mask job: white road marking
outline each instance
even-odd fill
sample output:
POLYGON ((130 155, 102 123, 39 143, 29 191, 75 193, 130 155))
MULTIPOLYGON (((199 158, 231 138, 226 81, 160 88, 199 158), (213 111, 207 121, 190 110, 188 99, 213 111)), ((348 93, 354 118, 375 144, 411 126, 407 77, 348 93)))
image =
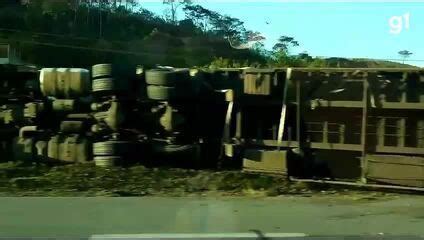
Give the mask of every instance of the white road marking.
MULTIPOLYGON (((98 239, 158 239, 162 238, 169 239, 189 239, 212 238, 219 238, 223 239, 228 238, 257 238, 259 235, 253 232, 246 233, 183 233, 171 234, 173 233, 167 234, 113 234, 97 235, 93 235, 89 238, 93 240, 98 239)), ((307 237, 307 235, 303 233, 264 233, 261 237, 274 238, 284 238, 303 237, 307 237)))

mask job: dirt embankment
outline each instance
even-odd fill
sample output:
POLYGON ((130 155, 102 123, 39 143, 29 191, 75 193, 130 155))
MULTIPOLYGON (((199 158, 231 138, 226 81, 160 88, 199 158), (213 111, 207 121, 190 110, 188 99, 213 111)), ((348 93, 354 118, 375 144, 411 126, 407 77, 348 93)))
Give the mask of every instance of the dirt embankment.
POLYGON ((290 182, 284 177, 245 173, 238 171, 215 171, 159 168, 146 168, 142 166, 135 166, 127 168, 99 168, 90 164, 57 166, 29 165, 11 162, 0 164, 0 195, 5 196, 190 196, 194 195, 209 196, 274 196, 288 194, 297 194, 308 195, 316 193, 321 194, 351 194, 353 190, 338 188, 322 185, 314 185, 290 182))

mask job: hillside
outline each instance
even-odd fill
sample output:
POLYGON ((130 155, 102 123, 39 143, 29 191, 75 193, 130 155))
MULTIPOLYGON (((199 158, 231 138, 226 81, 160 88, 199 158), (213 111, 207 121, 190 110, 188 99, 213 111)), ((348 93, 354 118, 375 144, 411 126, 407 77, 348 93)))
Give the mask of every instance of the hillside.
POLYGON ((234 49, 227 40, 229 35, 241 44, 262 37, 261 33, 246 29, 243 22, 239 19, 206 9, 199 5, 187 5, 182 9, 186 19, 176 20, 157 15, 145 9, 135 1, 124 5, 117 1, 106 1, 101 4, 94 1, 52 0, 35 0, 23 5, 18 1, 5 2, 0 0, 0 43, 8 43, 21 51, 23 62, 45 67, 88 67, 100 62, 106 62, 124 64, 139 64, 148 67, 158 64, 179 67, 204 66, 217 67, 352 67, 414 67, 409 65, 385 61, 362 59, 328 58, 329 59, 314 58, 306 54, 295 56, 288 55, 288 48, 300 45, 293 37, 281 36, 272 50, 266 50, 260 42, 250 49, 234 49))
POLYGON ((241 39, 247 31, 240 20, 217 14, 212 30, 205 30, 194 24, 193 19, 185 19, 178 21, 166 19, 162 16, 158 16, 134 3, 130 6, 122 5, 108 1, 99 5, 90 1, 81 1, 75 6, 75 1, 65 0, 56 1, 44 0, 36 0, 24 5, 18 3, 0 3, 0 42, 8 43, 21 50, 23 60, 28 63, 44 66, 55 67, 59 66, 68 67, 76 66, 87 67, 99 62, 139 64, 148 66, 157 64, 170 65, 181 67, 197 65, 206 65, 218 57, 230 58, 235 60, 265 63, 265 58, 254 51, 231 49, 224 35, 231 33, 241 39))
POLYGON ((418 68, 418 67, 406 64, 399 63, 390 61, 379 60, 367 59, 357 59, 335 58, 328 58, 324 60, 327 62, 327 66, 330 67, 336 67, 357 68, 418 68))

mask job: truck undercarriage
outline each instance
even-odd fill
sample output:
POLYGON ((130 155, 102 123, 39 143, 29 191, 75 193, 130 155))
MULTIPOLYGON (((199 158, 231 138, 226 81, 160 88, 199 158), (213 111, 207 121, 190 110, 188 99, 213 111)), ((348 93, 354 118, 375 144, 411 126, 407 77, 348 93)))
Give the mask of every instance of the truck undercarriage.
POLYGON ((243 68, 235 69, 181 69, 161 67, 146 70, 141 67, 98 64, 89 69, 65 68, 45 68, 40 71, 3 65, 0 71, 1 93, 0 130, 1 142, 0 153, 3 159, 36 163, 61 163, 76 164, 93 162, 98 167, 128 166, 138 163, 148 167, 167 166, 201 169, 234 169, 287 176, 296 180, 317 179, 343 183, 382 184, 389 186, 402 186, 421 191, 424 187, 424 103, 423 71, 419 69, 300 68, 266 69, 243 68))

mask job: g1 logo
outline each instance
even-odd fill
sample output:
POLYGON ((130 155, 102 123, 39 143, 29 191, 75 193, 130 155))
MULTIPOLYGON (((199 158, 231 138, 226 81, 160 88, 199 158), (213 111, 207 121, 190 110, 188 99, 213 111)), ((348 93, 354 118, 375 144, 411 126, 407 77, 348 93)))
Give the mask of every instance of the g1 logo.
POLYGON ((401 33, 404 28, 407 30, 409 29, 410 25, 410 13, 406 13, 400 16, 392 16, 389 20, 389 25, 390 29, 389 32, 392 34, 397 34, 401 33))

